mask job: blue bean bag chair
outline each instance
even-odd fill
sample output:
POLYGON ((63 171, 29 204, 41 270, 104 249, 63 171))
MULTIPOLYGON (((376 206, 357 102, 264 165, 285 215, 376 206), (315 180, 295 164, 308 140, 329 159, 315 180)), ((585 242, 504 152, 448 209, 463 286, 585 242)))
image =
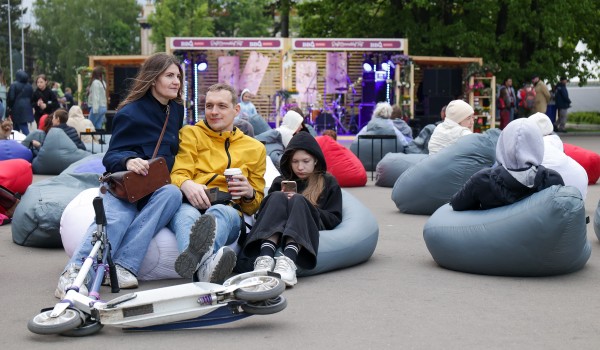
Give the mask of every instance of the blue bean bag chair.
POLYGON ((416 154, 394 153, 387 153, 379 162, 376 167, 376 180, 375 185, 382 187, 393 187, 398 178, 407 170, 428 156, 428 154, 416 154))
POLYGON ((67 135, 64 131, 58 128, 51 128, 46 137, 36 157, 32 163, 34 174, 58 175, 70 165, 75 162, 89 156, 91 153, 77 148, 75 144, 67 135))
POLYGON ((587 239, 585 206, 578 189, 568 186, 553 186, 511 205, 486 210, 454 211, 448 203, 438 209, 426 222, 423 233, 426 245, 436 263, 442 267, 453 270, 477 274, 508 276, 549 276, 569 273, 582 269, 590 256, 591 249, 587 239))
POLYGON ((104 173, 106 170, 102 162, 104 155, 104 153, 90 155, 68 166, 61 174, 69 174, 88 173, 92 173, 100 175, 104 173))
MULTIPOLYGON (((314 269, 307 270, 298 268, 297 276, 309 276, 352 266, 368 260, 373 253, 377 244, 379 232, 378 224, 375 218, 368 208, 348 192, 342 189, 343 201, 342 221, 335 229, 320 231, 319 249, 317 255, 317 263, 314 269)), ((236 272, 245 272, 253 270, 254 258, 239 254, 236 268, 236 272)))
POLYGON ((23 159, 29 162, 33 161, 32 160, 33 156, 30 150, 26 147, 22 145, 19 141, 13 140, 0 140, 0 161, 4 160, 17 159, 23 159))
POLYGON ((482 169, 493 165, 495 161, 495 150, 500 131, 496 129, 491 129, 483 134, 472 134, 461 137, 457 142, 443 149, 436 154, 430 155, 407 170, 399 177, 394 185, 391 197, 400 211, 404 213, 426 215, 430 215, 441 206, 449 202, 450 198, 460 189, 473 174, 482 169))

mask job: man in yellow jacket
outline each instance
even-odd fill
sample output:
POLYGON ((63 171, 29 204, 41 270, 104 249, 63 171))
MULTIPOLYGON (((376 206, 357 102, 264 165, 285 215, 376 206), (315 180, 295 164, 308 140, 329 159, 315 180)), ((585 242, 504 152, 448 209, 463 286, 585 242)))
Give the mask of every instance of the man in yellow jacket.
POLYGON ((264 196, 266 163, 266 149, 262 143, 246 135, 234 126, 234 119, 240 108, 236 100, 237 93, 234 88, 226 84, 216 84, 207 89, 205 109, 206 118, 192 126, 186 126, 181 129, 179 135, 179 150, 171 174, 172 183, 180 188, 184 196, 184 202, 168 226, 175 232, 180 254, 175 263, 175 270, 183 277, 205 282, 222 283, 230 274, 236 263, 236 253, 229 246, 237 241, 244 225, 242 213, 252 215, 257 211, 264 196), (235 199, 223 204, 211 204, 206 189, 216 187, 223 192, 229 192, 235 199), (230 168, 240 168, 242 175, 234 175, 234 181, 227 182, 223 172, 230 168))

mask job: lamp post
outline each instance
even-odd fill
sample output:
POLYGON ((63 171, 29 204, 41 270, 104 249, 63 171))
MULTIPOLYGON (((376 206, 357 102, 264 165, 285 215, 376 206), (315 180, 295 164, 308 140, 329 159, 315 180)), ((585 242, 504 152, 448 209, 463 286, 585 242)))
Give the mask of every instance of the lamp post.
POLYGON ((10 72, 11 84, 13 81, 13 71, 12 50, 12 45, 11 24, 11 9, 10 0, 7 0, 7 4, 8 6, 7 10, 8 14, 8 24, 9 44, 9 56, 10 68, 10 72))

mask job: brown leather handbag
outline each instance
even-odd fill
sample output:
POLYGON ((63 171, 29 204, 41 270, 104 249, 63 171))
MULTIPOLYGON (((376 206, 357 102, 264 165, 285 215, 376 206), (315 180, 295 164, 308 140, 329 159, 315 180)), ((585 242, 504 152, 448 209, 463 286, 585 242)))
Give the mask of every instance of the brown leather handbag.
POLYGON ((100 182, 104 184, 103 187, 116 197, 133 203, 154 192, 161 187, 171 183, 170 178, 170 172, 164 158, 160 157, 156 157, 158 150, 165 132, 169 117, 169 106, 167 106, 166 119, 151 160, 149 160, 149 170, 146 176, 140 175, 132 171, 122 171, 114 173, 106 173, 100 178, 100 182))
POLYGON ((8 189, 3 186, 0 186, 0 205, 5 211, 7 217, 12 218, 15 210, 20 201, 20 197, 18 194, 14 193, 8 189))

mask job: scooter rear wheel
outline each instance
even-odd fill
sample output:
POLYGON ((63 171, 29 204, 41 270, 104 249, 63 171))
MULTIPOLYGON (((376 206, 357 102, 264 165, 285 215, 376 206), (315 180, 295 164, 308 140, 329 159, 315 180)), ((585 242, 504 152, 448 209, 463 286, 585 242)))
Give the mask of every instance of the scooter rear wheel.
POLYGON ((237 299, 248 301, 261 301, 271 299, 277 297, 285 291, 285 284, 277 277, 265 275, 267 276, 259 276, 251 277, 242 280, 237 283, 242 285, 250 282, 258 282, 257 285, 246 287, 239 287, 234 293, 237 299))
POLYGON ((72 308, 67 308, 62 314, 57 317, 51 317, 52 309, 44 311, 32 318, 28 323, 28 329, 33 333, 46 335, 47 334, 60 334, 78 327, 84 322, 79 311, 72 308))
POLYGON ((243 311, 249 314, 262 315, 273 314, 281 311, 287 307, 287 300, 281 295, 274 298, 262 301, 256 302, 251 302, 246 304, 242 304, 241 307, 243 311))

